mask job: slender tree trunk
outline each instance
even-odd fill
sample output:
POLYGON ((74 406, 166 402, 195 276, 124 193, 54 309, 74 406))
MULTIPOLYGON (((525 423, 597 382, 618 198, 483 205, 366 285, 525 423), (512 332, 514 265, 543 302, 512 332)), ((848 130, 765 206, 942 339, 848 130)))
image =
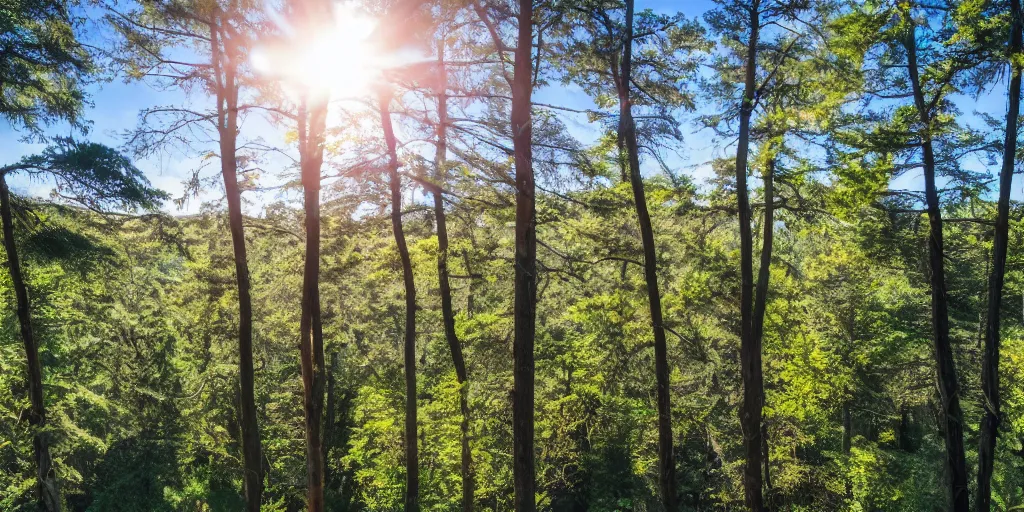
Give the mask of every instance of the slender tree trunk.
POLYGON ((392 92, 386 91, 381 93, 379 100, 382 125, 389 155, 388 170, 391 195, 391 219, 395 241, 401 258, 405 290, 406 310, 404 354, 406 389, 405 440, 406 464, 406 485, 405 512, 414 512, 419 510, 419 478, 417 417, 416 355, 415 351, 416 331, 416 292, 411 261, 404 233, 401 208, 402 200, 400 176, 398 170, 399 164, 396 152, 396 141, 389 108, 392 92))
POLYGON ((908 66, 915 104, 922 124, 921 142, 925 183, 925 192, 930 229, 929 242, 929 252, 933 341, 937 367, 937 378, 940 395, 942 413, 945 419, 944 431, 953 508, 953 512, 967 512, 969 508, 969 495, 963 437, 963 423, 954 358, 949 334, 948 311, 945 283, 943 237, 943 226, 937 189, 935 181, 936 167, 931 135, 931 115, 926 104, 918 70, 915 32, 911 31, 905 43, 908 56, 908 66))
MULTIPOLYGON (((770 276, 770 271, 773 248, 774 222, 774 181, 775 161, 772 157, 767 163, 763 177, 765 205, 763 223, 762 246, 757 285, 755 293, 752 317, 752 335, 758 347, 763 347, 763 330, 770 276)), ((773 507, 771 503, 771 496, 772 484, 770 472, 769 441, 767 433, 767 424, 762 417, 761 428, 761 439, 764 473, 764 486, 769 494, 769 504, 773 507)), ((762 408, 764 396, 762 392, 762 408)))
POLYGON ((849 399, 843 403, 842 410, 843 433, 842 442, 843 455, 849 455, 852 447, 852 419, 849 399))
POLYGON ((50 512, 61 511, 61 503, 59 487, 49 448, 49 442, 43 429, 46 425, 46 415, 43 390, 41 365, 39 360, 38 349, 33 335, 30 312, 30 302, 20 265, 20 260, 16 247, 10 197, 5 174, 0 174, 0 213, 3 225, 3 242, 7 257, 9 271, 16 297, 17 315, 22 339, 25 346, 28 375, 28 388, 30 400, 30 408, 27 420, 34 430, 33 445, 37 474, 36 495, 38 509, 50 512))
MULTIPOLYGON (((210 25, 212 57, 217 83, 218 119, 218 133, 220 141, 221 165, 229 216, 229 224, 232 240, 239 305, 239 370, 240 392, 240 426, 244 464, 244 489, 247 512, 260 511, 262 491, 262 457, 256 405, 254 395, 254 369, 252 348, 253 322, 250 275, 248 269, 240 189, 237 178, 237 149, 238 87, 236 83, 236 54, 229 40, 223 39, 223 51, 221 47, 222 37, 219 26, 215 23, 210 25)), ((222 16, 218 16, 220 23, 225 23, 222 16)))
POLYGON ((735 169, 741 252, 741 293, 740 297, 741 319, 741 374, 743 382, 743 399, 740 414, 746 458, 744 473, 745 500, 749 511, 760 512, 764 510, 762 487, 762 459, 761 432, 763 397, 762 359, 760 338, 754 335, 753 308, 754 283, 753 278, 753 245, 751 229, 751 215, 747 185, 747 168, 750 139, 750 124, 754 106, 756 87, 755 79, 757 51, 759 32, 759 6, 756 1, 750 9, 751 19, 746 61, 744 95, 740 110, 739 134, 735 169))
POLYGON ((336 391, 337 352, 332 351, 326 368, 325 411, 322 439, 322 457, 324 461, 324 478, 325 491, 330 488, 332 482, 332 478, 329 455, 334 442, 336 417, 336 406, 337 402, 336 391))
MULTIPOLYGON (((1017 130, 1022 87, 1021 68, 1011 64, 1012 74, 1009 86, 1003 160, 1000 175, 1000 184, 991 269, 989 276, 987 318, 982 366, 983 416, 980 427, 979 450, 978 491, 975 508, 979 512, 989 512, 991 505, 991 484, 1000 418, 999 360, 1000 340, 1000 314, 1008 245, 1010 195, 1016 154, 1017 130)), ((1011 0, 1012 27, 1009 54, 1015 59, 1021 52, 1023 27, 1020 0, 1011 0)))
POLYGON ((262 490, 262 464, 261 447, 254 391, 254 369, 252 345, 253 328, 250 279, 248 269, 239 190, 234 162, 235 143, 233 135, 230 141, 222 140, 221 144, 222 158, 222 172, 224 177, 229 213, 229 221, 235 262, 236 278, 239 300, 239 357, 241 430, 245 471, 244 484, 247 510, 256 512, 260 509, 262 490))
MULTIPOLYGON (((774 158, 769 158, 763 177, 765 205, 763 223, 762 248, 760 258, 760 264, 753 306, 751 334, 760 353, 763 344, 763 329, 770 278, 770 271, 773 246, 774 224, 774 180, 775 162, 774 158)), ((761 426, 761 447, 764 471, 764 486, 768 493, 769 508, 774 508, 772 501, 772 484, 770 472, 769 441, 767 434, 767 426, 762 417, 761 426)), ((762 408, 764 396, 762 391, 762 408)))
MULTIPOLYGON (((438 242, 437 264, 441 299, 443 325, 460 389, 459 394, 461 417, 461 450, 462 508, 464 512, 472 512, 474 497, 474 483, 472 471, 472 457, 469 441, 469 418, 467 370, 461 344, 456 334, 454 313, 448 267, 449 243, 443 197, 443 191, 446 181, 447 125, 448 121, 447 102, 447 81, 444 77, 437 98, 438 117, 434 180, 436 185, 433 196, 438 242)), ((439 43, 438 63, 444 76, 444 43, 442 39, 439 43)))
POLYGON ((770 461, 768 427, 767 422, 762 422, 761 434, 762 440, 763 474, 765 491, 768 495, 767 501, 771 504, 772 502, 772 493, 773 487, 770 469, 770 461))
POLYGON ((536 509, 534 455, 534 349, 537 285, 536 252, 535 188, 532 164, 532 123, 531 116, 532 74, 532 37, 533 7, 532 0, 519 0, 518 31, 512 86, 511 124, 515 167, 516 203, 514 274, 515 293, 514 302, 514 370, 513 431, 515 508, 516 512, 532 512, 536 509))
POLYGON ((664 511, 671 512, 676 510, 675 472, 671 418, 671 409, 666 337, 663 322, 657 271, 656 249, 652 224, 648 210, 640 168, 637 137, 632 112, 629 86, 631 77, 632 53, 632 28, 634 13, 634 0, 626 0, 626 34, 618 88, 620 108, 620 116, 618 128, 618 143, 620 151, 625 150, 625 155, 619 154, 628 162, 629 178, 633 194, 641 237, 644 257, 644 269, 654 340, 657 393, 659 456, 659 487, 664 511))
POLYGON ((304 409, 306 432, 308 495, 307 500, 309 512, 324 512, 324 467, 321 444, 321 428, 324 400, 324 354, 319 292, 320 217, 319 197, 324 135, 327 109, 326 99, 306 99, 300 109, 299 118, 299 135, 301 178, 304 194, 306 248, 303 281, 300 351, 302 376, 304 391, 304 409))
POLYGON ((766 171, 763 177, 765 205, 763 223, 762 248, 760 256, 760 264, 752 314, 752 334, 758 345, 762 345, 764 320, 770 276, 770 270, 773 247, 774 221, 774 171, 775 163, 774 159, 768 159, 766 171))

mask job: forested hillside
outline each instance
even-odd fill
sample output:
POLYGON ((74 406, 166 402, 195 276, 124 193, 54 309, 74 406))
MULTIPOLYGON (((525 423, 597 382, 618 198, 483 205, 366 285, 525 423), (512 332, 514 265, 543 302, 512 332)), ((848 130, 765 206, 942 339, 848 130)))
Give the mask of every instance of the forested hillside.
POLYGON ((769 0, 634 4, 634 0, 408 0, 332 3, 325 0, 143 0, 81 4, 59 0, 1 0, 0 113, 27 156, 0 160, 0 206, 5 269, 0 274, 0 510, 7 511, 844 511, 1007 511, 1024 509, 1024 212, 1013 176, 1024 155, 1017 146, 1024 44, 1020 0, 855 1, 769 0), (113 133, 90 129, 108 107, 91 99, 111 83, 148 87, 162 98, 113 133), (160 191, 152 162, 170 159, 189 177, 177 189, 160 191))

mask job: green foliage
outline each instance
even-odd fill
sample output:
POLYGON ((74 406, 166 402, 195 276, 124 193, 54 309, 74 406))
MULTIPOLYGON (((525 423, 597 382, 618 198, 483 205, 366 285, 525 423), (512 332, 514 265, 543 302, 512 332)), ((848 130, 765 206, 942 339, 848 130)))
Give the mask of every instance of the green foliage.
MULTIPOLYGON (((132 219, 111 230, 86 210, 41 208, 40 213, 113 252, 82 271, 66 272, 66 259, 41 260, 29 267, 36 303, 59 466, 67 502, 81 510, 236 510, 241 499, 236 411, 235 292, 226 223, 219 216, 202 215, 169 223, 158 218, 132 219), (175 233, 185 252, 166 237, 175 233)), ((875 216, 850 224, 781 213, 773 291, 766 320, 765 365, 774 498, 799 510, 925 510, 940 506, 942 446, 933 415, 925 277, 914 261, 922 234, 875 216), (842 450, 844 404, 852 410, 852 449, 848 456, 842 450)), ((626 227, 633 216, 624 185, 573 195, 578 203, 546 202, 562 220, 541 229, 545 247, 538 353, 538 482, 549 509, 644 510, 655 505, 656 445, 651 344, 642 274, 636 265, 601 257, 633 254, 637 244, 626 227), (585 204, 617 205, 594 211, 585 204)), ((648 182, 664 265, 666 322, 672 333, 670 345, 681 498, 688 509, 733 507, 742 500, 740 431, 734 412, 738 397, 734 303, 736 235, 723 213, 700 209, 701 195, 648 182)), ((379 511, 400 507, 403 486, 400 268, 385 216, 351 220, 341 211, 326 214, 323 294, 328 354, 336 354, 333 435, 330 449, 328 494, 336 505, 379 511)), ((466 347, 478 508, 489 511, 510 507, 510 289, 503 217, 464 222, 466 204, 452 213, 453 253, 452 275, 480 277, 454 280, 458 332, 466 347)), ((274 217, 256 221, 249 237, 256 323, 257 398, 268 466, 267 509, 293 510, 303 503, 304 457, 295 344, 302 247, 298 238, 300 213, 276 206, 274 217)), ((440 324, 433 240, 427 218, 414 214, 407 220, 417 281, 421 285, 420 404, 424 510, 457 508, 460 485, 458 391, 440 324)), ((7 510, 27 504, 30 442, 17 417, 24 404, 20 346, 8 335, 3 345, 2 427, 9 442, 0 447, 7 510)), ((977 246, 979 228, 957 226, 948 239, 958 272, 974 272, 950 283, 952 298, 977 295, 986 250, 977 246)), ((1024 375, 1024 357, 1015 322, 1019 312, 1008 309, 1004 365, 1009 429, 1024 432, 1018 374, 1024 375)), ((1010 507, 1020 504, 1019 460, 1011 439, 1000 453, 996 490, 1010 507)), ((964 338, 976 331, 978 302, 961 302, 954 314, 964 338)), ((1019 269, 1011 263, 1010 290, 1020 290, 1019 269)), ((9 308, 2 328, 14 333, 13 309, 9 308)))
MULTIPOLYGON (((668 342, 680 511, 742 509, 744 449, 739 417, 739 246, 732 151, 749 35, 760 30, 749 164, 753 231, 761 237, 764 205, 775 204, 774 243, 763 345, 769 498, 779 511, 926 511, 946 508, 943 440, 935 390, 925 246, 928 234, 918 190, 894 190, 892 180, 918 170, 922 138, 934 141, 940 166, 946 249, 951 330, 962 390, 967 446, 974 446, 982 400, 977 379, 994 205, 985 175, 964 161, 976 154, 998 154, 995 119, 983 130, 968 123, 957 104, 963 94, 990 87, 1006 67, 1007 5, 973 0, 923 5, 876 0, 852 3, 762 0, 760 25, 749 24, 750 2, 723 0, 702 19, 646 10, 635 13, 633 106, 636 111, 668 342), (670 169, 665 159, 687 128, 710 128, 725 151, 709 163, 711 178, 704 182, 670 169), (920 47, 922 82, 934 117, 926 127, 907 93, 907 35, 920 47), (770 168, 776 181, 772 198, 761 188, 770 168)), ((188 216, 109 214, 157 209, 165 198, 123 154, 104 145, 55 138, 52 148, 3 167, 1 172, 45 174, 56 180, 54 203, 13 199, 43 371, 52 450, 67 510, 235 511, 243 508, 238 393, 238 293, 227 217, 215 202, 188 216)), ((404 442, 419 443, 422 509, 439 512, 461 509, 461 392, 467 395, 476 511, 512 510, 512 379, 514 218, 503 61, 447 1, 443 40, 449 62, 449 158, 443 174, 456 331, 465 351, 469 381, 459 387, 442 324, 434 217, 417 184, 403 215, 418 291, 418 438, 404 440, 403 287, 377 160, 381 149, 374 111, 353 109, 332 120, 325 148, 320 289, 329 385, 324 430, 329 510, 398 511, 405 493, 404 442)), ((589 144, 575 140, 562 111, 537 102, 534 123, 538 245, 535 442, 538 501, 542 510, 649 511, 659 507, 653 337, 630 185, 622 182, 615 134, 619 97, 613 78, 624 43, 624 4, 616 0, 539 4, 537 9, 538 91, 552 78, 584 91, 596 107, 579 114, 601 135, 589 144)), ((304 214, 290 198, 293 175, 284 174, 284 194, 244 219, 252 293, 257 415, 264 457, 264 511, 297 511, 305 507, 306 461, 297 345, 304 246, 304 214)), ((0 6, 1 49, 14 55, 0 64, 0 108, 13 126, 36 130, 55 119, 78 121, 88 57, 73 38, 69 6, 25 0, 0 6)), ((173 85, 209 92, 214 81, 207 68, 170 62, 175 51, 206 53, 213 2, 143 2, 124 16, 107 13, 121 40, 117 59, 132 79, 174 70, 173 85)), ((1018 300, 1024 292, 1024 224, 1013 219, 1002 326, 1003 428, 997 451, 993 499, 999 512, 1024 508, 1024 334, 1018 300)), ((0 510, 33 511, 32 429, 23 419, 29 402, 10 277, 2 274, 0 289, 0 510)), ((433 91, 402 91, 403 170, 413 184, 434 172, 418 143, 434 140, 433 91)), ((158 108, 144 112, 137 142, 142 153, 187 136, 164 129, 207 123, 205 115, 178 108, 157 127, 158 108)), ((246 50, 251 35, 274 32, 251 4, 221 25, 246 50)), ((292 105, 257 81, 244 68, 245 101, 287 119, 292 105)), ((238 159, 240 171, 277 165, 247 153, 238 159)), ((483 2, 501 20, 505 3, 483 2)))
POLYGON ((16 128, 25 128, 32 132, 37 132, 54 121, 65 120, 75 125, 83 125, 79 117, 86 100, 81 84, 92 70, 92 60, 84 46, 77 41, 74 31, 75 20, 70 11, 73 5, 62 0, 4 0, 0 5, 0 48, 3 54, 0 71, 0 115, 16 128))
POLYGON ((60 197, 97 210, 116 209, 134 211, 138 209, 152 210, 158 207, 162 201, 169 197, 165 192, 152 188, 143 173, 125 156, 116 150, 104 145, 65 138, 57 140, 56 144, 49 147, 40 154, 26 157, 17 163, 6 166, 0 170, 4 174, 21 171, 52 176, 58 182, 54 194, 60 197))

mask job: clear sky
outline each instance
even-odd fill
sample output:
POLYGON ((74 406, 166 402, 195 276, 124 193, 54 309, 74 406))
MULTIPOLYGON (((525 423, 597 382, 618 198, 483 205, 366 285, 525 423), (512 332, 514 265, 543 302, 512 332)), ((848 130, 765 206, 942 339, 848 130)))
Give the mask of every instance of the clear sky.
MULTIPOLYGON (((137 125, 139 110, 161 104, 181 104, 185 99, 183 94, 175 91, 159 90, 144 82, 127 83, 117 81, 90 86, 93 105, 84 116, 93 123, 88 139, 119 147, 124 141, 123 133, 137 125)), ((713 158, 729 155, 735 148, 713 140, 708 131, 695 131, 694 124, 684 121, 682 128, 685 138, 676 155, 668 155, 668 164, 699 180, 709 175, 707 163, 713 158)), ((204 161, 177 151, 171 150, 136 162, 154 185, 169 192, 174 196, 181 196, 184 182, 204 161)), ((993 86, 990 93, 977 100, 962 98, 959 102, 967 123, 977 123, 974 111, 986 112, 1000 118, 1006 111, 1005 82, 993 86)), ((593 103, 578 88, 555 85, 536 92, 536 101, 578 108, 591 108, 593 103)), ((40 151, 42 145, 21 142, 21 134, 2 124, 0 128, 0 153, 4 162, 12 162, 23 156, 40 151)), ((659 0, 637 0, 638 9, 650 8, 658 12, 673 13, 680 9, 689 17, 699 17, 714 4, 709 0, 697 0, 686 2, 659 0)), ((283 129, 277 129, 264 121, 250 119, 242 130, 252 138, 261 137, 272 143, 283 143, 283 129)), ((32 181, 24 177, 13 177, 10 184, 16 193, 46 196, 51 188, 51 183, 32 181)), ((570 132, 582 140, 593 140, 598 131, 581 116, 565 116, 564 120, 570 132)), ((911 173, 897 179, 893 184, 894 188, 921 189, 921 173, 911 173)), ((183 211, 169 203, 164 207, 170 213, 188 213, 198 210, 201 201, 192 200, 183 211)), ((288 162, 284 159, 267 163, 268 173, 274 174, 274 165, 284 169, 288 162)), ((55 135, 68 135, 67 127, 57 126, 48 131, 55 135)), ((1020 181, 1015 181, 1014 198, 1021 199, 1020 181)), ((257 203, 281 198, 278 193, 258 199, 257 203)), ((215 164, 204 169, 204 175, 209 176, 217 172, 215 164)), ((979 162, 968 163, 974 170, 986 170, 979 162)), ((203 199, 216 199, 218 194, 208 194, 203 199)), ((257 213, 255 206, 249 206, 250 213, 257 213)))

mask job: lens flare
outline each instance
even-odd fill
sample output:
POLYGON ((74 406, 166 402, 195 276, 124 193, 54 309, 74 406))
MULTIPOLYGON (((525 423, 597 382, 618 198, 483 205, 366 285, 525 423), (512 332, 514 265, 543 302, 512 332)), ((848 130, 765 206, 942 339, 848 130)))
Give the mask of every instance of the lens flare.
POLYGON ((376 26, 376 21, 363 15, 348 4, 334 4, 333 21, 313 34, 304 33, 303 27, 282 27, 293 36, 280 44, 259 46, 251 52, 250 62, 254 69, 263 76, 280 80, 288 91, 318 94, 328 94, 334 98, 354 97, 366 93, 380 74, 381 70, 388 66, 384 53, 379 51, 369 39, 376 26))

